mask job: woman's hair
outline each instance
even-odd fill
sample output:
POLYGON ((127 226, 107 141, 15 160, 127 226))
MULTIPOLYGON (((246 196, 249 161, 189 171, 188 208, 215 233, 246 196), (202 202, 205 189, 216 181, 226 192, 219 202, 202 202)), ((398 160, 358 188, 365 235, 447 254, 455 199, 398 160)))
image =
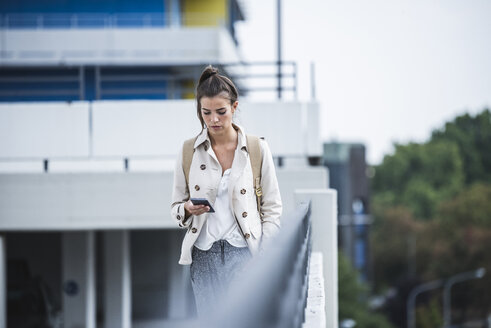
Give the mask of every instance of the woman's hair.
POLYGON ((201 98, 206 97, 211 98, 216 96, 220 96, 230 100, 231 106, 238 98, 238 91, 234 84, 228 77, 219 74, 218 69, 210 65, 203 70, 200 76, 196 90, 197 110, 197 114, 203 128, 205 127, 205 123, 201 113, 201 98))

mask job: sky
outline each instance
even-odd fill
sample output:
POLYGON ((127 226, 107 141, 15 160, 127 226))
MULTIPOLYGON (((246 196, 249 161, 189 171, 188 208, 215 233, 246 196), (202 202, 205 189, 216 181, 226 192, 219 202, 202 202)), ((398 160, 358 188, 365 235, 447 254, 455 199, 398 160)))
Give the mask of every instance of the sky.
MULTIPOLYGON (((379 164, 385 154, 393 153, 393 143, 424 142, 431 136, 431 132, 456 116, 465 113, 475 114, 491 106, 491 1, 483 0, 371 0, 282 0, 283 59, 296 61, 299 69, 299 101, 311 100, 310 63, 315 63, 315 79, 316 99, 321 107, 320 132, 324 141, 363 142, 367 148, 367 159, 370 164, 379 164)), ((236 25, 243 58, 247 61, 264 60, 276 60, 276 0, 248 0, 246 4, 247 21, 236 25)))

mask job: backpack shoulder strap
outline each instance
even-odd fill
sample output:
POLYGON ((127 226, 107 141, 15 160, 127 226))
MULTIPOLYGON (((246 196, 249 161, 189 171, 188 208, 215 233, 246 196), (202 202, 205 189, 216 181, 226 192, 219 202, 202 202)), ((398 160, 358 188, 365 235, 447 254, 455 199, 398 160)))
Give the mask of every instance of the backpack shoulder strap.
POLYGON ((189 174, 192 160, 194 152, 194 144, 196 140, 197 137, 195 137, 185 141, 183 145, 182 160, 182 164, 183 170, 185 177, 186 182, 186 186, 188 186, 189 182, 189 174))
POLYGON ((262 194, 261 181, 262 156, 259 137, 250 135, 246 135, 247 143, 247 147, 248 147, 251 164, 253 175, 253 184, 255 191, 257 203, 257 207, 261 216, 261 198, 262 194))

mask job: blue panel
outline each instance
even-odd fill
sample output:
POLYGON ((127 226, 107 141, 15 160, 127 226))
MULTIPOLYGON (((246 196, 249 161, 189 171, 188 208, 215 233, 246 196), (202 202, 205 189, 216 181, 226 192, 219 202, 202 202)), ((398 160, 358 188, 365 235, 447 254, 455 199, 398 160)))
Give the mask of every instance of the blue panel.
POLYGON ((118 68, 107 68, 101 69, 101 99, 167 99, 168 93, 167 70, 161 67, 120 67, 118 68), (138 79, 133 78, 138 75, 138 79))
POLYGON ((164 13, 166 9, 164 5, 164 0, 141 0, 137 1, 133 0, 41 0, 2 0, 0 3, 0 13, 4 14, 7 13, 109 13, 164 13))
POLYGON ((147 94, 149 95, 141 94, 132 94, 130 95, 111 95, 103 96, 102 99, 107 100, 113 99, 114 100, 164 100, 169 98, 166 94, 147 94))
POLYGON ((56 100, 65 100, 67 101, 79 99, 79 90, 78 69, 27 69, 5 68, 0 72, 3 79, 0 83, 0 101, 7 101, 56 100))
MULTIPOLYGON (((79 68, 12 68, 0 71, 0 101, 48 101, 52 100, 65 101, 79 100, 80 94, 79 68)), ((162 67, 113 67, 100 69, 100 99, 169 99, 168 70, 162 67)), ((96 76, 94 67, 84 67, 83 98, 89 101, 96 99, 96 76)))
POLYGON ((96 96, 95 85, 95 69, 93 68, 87 68, 85 69, 84 80, 84 100, 95 100, 96 96))
POLYGON ((355 245, 355 267, 359 269, 364 267, 366 262, 365 257, 365 244, 364 240, 360 239, 357 239, 355 245))
POLYGON ((27 96, 23 95, 21 96, 15 95, 9 96, 1 95, 0 98, 0 102, 28 102, 51 101, 74 101, 78 99, 78 97, 71 96, 65 95, 62 96, 58 95, 45 95, 27 96))

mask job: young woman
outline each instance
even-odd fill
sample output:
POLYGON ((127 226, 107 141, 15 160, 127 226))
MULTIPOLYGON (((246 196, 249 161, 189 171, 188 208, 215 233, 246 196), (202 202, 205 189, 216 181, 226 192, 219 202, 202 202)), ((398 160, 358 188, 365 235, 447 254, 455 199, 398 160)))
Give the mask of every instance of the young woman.
POLYGON ((180 226, 188 229, 183 240, 179 264, 191 265, 191 280, 199 316, 205 314, 216 305, 217 300, 243 265, 260 250, 265 240, 272 237, 279 230, 282 205, 272 155, 266 142, 261 139, 255 139, 260 149, 260 188, 254 186, 253 171, 251 161, 253 147, 249 143, 243 128, 233 123, 234 114, 238 107, 238 91, 230 79, 218 73, 216 68, 209 66, 202 73, 196 90, 197 114, 202 127, 201 134, 187 142, 189 147, 184 146, 177 158, 174 179, 173 199, 171 214, 180 226), (210 206, 193 204, 193 198, 206 198, 215 212, 210 212, 210 206), (191 162, 186 176, 186 160, 186 156, 191 162), (260 196, 260 207, 257 202, 257 195, 260 196))

